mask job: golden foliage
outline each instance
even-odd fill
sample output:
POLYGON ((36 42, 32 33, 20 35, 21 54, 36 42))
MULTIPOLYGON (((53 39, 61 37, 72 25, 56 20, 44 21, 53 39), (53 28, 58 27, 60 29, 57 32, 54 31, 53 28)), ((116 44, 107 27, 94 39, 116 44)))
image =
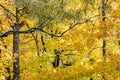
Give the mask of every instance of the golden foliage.
MULTIPOLYGON (((84 24, 80 24, 75 27, 69 31, 61 37, 57 38, 58 37, 52 37, 46 34, 44 34, 44 39, 45 45, 42 45, 41 40, 41 32, 37 32, 33 35, 37 36, 38 42, 39 47, 40 45, 40 56, 37 56, 36 51, 36 45, 34 40, 31 34, 26 35, 24 34, 20 34, 20 68, 21 80, 92 80, 90 79, 97 80, 119 80, 120 78, 120 25, 120 13, 119 15, 120 9, 120 4, 119 0, 116 0, 117 4, 117 8, 114 9, 113 0, 109 1, 106 7, 106 20, 104 21, 100 20, 102 19, 100 8, 101 0, 69 0, 65 2, 64 3, 64 4, 68 4, 63 9, 67 12, 71 11, 71 13, 74 17, 70 18, 69 21, 66 17, 63 21, 59 22, 56 21, 49 29, 45 28, 43 29, 53 34, 59 35, 64 31, 69 28, 68 26, 74 21, 73 19, 79 18, 78 20, 82 22, 97 14, 99 16, 97 16, 84 24), (55 54, 55 49, 59 51, 61 53, 60 56, 60 64, 58 68, 54 68, 52 64, 52 63, 55 59, 56 55, 55 54), (103 42, 102 42, 104 37, 105 37, 106 43, 106 48, 107 52, 106 56, 102 56, 102 46, 103 42), (43 47, 45 47, 47 52, 43 52, 43 47), (72 65, 68 66, 62 63, 68 63, 72 65), (67 21, 67 23, 65 22, 64 21, 67 21)), ((12 78, 13 76, 13 62, 16 55, 13 56, 12 51, 12 39, 13 37, 11 35, 7 37, 2 39, 0 39, 0 50, 2 50, 0 53, 0 80, 4 80, 11 75, 12 78), (10 68, 10 72, 8 72, 6 68, 10 68), (7 48, 4 46, 7 45, 7 48)), ((4 32, 11 29, 7 19, 2 8, 0 8, 0 19, 2 24, 0 24, 0 32, 4 32)), ((50 6, 54 0, 50 0, 52 1, 48 4, 43 2, 38 4, 36 5, 38 6, 32 5, 35 3, 31 3, 30 8, 31 6, 30 10, 34 10, 31 8, 35 8, 36 12, 41 4, 41 8, 47 10, 46 12, 50 14, 51 13, 52 13, 51 9, 56 9, 54 5, 49 9, 50 8, 45 8, 43 7, 50 6)), ((15 6, 14 2, 10 2, 13 0, 9 0, 5 1, 1 0, 0 4, 4 5, 8 8, 15 13, 15 11, 13 7, 17 6, 20 7, 26 4, 22 4, 22 2, 18 2, 15 6), (14 4, 14 6, 10 6, 12 5, 14 4)), ((28 18, 29 16, 28 17, 26 13, 20 20, 21 21, 25 21, 30 24, 29 25, 33 27, 38 25, 38 24, 42 22, 39 22, 38 18, 28 18)), ((27 26, 25 26, 20 30, 24 30, 27 29, 27 26)), ((52 21, 50 21, 49 25, 50 27, 52 22, 52 21)), ((43 16, 39 19, 42 21, 43 16)), ((67 17, 71 17, 71 16, 67 14, 67 17)), ((53 3, 57 4, 57 1, 53 3)), ((55 18, 58 19, 59 16, 55 18)), ((45 26, 49 26, 48 25, 45 24, 45 26)), ((32 1, 36 1, 38 0, 34 0, 32 1)), ((53 13, 55 13, 54 10, 53 13)))

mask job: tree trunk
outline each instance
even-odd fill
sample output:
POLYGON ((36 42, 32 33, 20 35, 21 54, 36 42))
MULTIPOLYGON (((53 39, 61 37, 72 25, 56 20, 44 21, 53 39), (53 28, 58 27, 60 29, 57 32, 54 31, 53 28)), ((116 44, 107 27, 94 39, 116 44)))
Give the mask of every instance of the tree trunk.
POLYGON ((107 40, 103 39, 103 56, 107 55, 106 54, 106 41, 107 40))
MULTIPOLYGON (((103 30, 104 36, 103 40, 103 44, 102 48, 103 50, 102 51, 104 59, 105 62, 106 49, 106 38, 105 40, 106 36, 106 32, 107 31, 103 30)), ((105 15, 106 17, 105 11, 105 7, 107 2, 105 1, 107 0, 102 0, 102 22, 105 23, 105 18, 106 20, 105 15)), ((105 67, 104 70, 102 73, 103 75, 102 76, 103 80, 106 80, 106 77, 104 71, 105 71, 105 67)), ((104 26, 103 26, 105 30, 106 28, 105 24, 104 26)))
POLYGON ((54 68, 55 68, 59 67, 60 63, 60 54, 61 54, 59 50, 54 49, 54 52, 56 56, 55 57, 54 63, 53 61, 52 64, 54 68))
MULTIPOLYGON (((105 6, 106 6, 105 0, 102 0, 102 21, 105 22, 105 6)), ((105 39, 106 36, 103 38, 103 45, 102 48, 104 49, 102 51, 104 57, 106 55, 106 40, 105 39)), ((106 33, 105 31, 104 33, 106 33)), ((103 26, 106 27, 106 26, 103 26)), ((106 35, 106 34, 105 34, 106 35)))
MULTIPOLYGON (((15 59, 14 63, 13 64, 13 71, 14 75, 13 76, 13 80, 20 80, 20 71, 19 58, 19 34, 20 33, 16 32, 14 33, 13 34, 13 55, 15 59)), ((19 30, 21 28, 21 24, 17 23, 19 22, 19 11, 17 7, 16 8, 16 23, 14 23, 13 27, 12 25, 14 31, 15 30, 19 30)))
MULTIPOLYGON (((15 60, 13 64, 13 69, 14 75, 13 76, 13 80, 19 80, 20 78, 20 72, 19 59, 19 33, 14 33, 13 36, 13 54, 15 58, 15 60)), ((17 29, 18 28, 14 29, 17 30, 17 29)), ((16 25, 15 27, 17 27, 16 25)))

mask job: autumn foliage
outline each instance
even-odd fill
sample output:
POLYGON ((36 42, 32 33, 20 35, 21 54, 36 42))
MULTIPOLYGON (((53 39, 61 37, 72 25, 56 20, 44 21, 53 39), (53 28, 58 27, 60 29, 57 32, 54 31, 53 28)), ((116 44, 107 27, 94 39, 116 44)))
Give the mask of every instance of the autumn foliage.
POLYGON ((120 80, 120 13, 119 15, 120 9, 120 0, 1 0, 0 3, 0 80, 13 80, 11 79, 19 80, 18 78, 14 79, 14 65, 18 57, 20 62, 18 63, 20 71, 20 79, 23 80, 120 80), (13 51, 15 47, 14 44, 15 40, 13 34, 19 34, 18 42, 19 46, 18 53, 13 51), (19 30, 16 30, 13 28, 21 26, 19 30))

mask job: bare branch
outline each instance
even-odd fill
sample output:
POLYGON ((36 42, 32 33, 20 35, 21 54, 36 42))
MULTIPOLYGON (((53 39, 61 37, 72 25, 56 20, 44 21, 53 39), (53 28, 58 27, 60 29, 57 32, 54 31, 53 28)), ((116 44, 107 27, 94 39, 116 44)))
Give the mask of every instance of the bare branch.
POLYGON ((59 37, 61 37, 67 32, 72 29, 77 25, 79 24, 83 24, 89 21, 87 19, 86 21, 79 23, 81 22, 76 22, 70 25, 68 29, 63 32, 62 33, 59 37))
POLYGON ((26 34, 31 33, 37 31, 42 31, 42 32, 47 34, 51 36, 57 37, 61 37, 67 32, 73 28, 78 24, 82 24, 86 22, 85 20, 84 22, 80 23, 74 23, 71 25, 70 25, 68 29, 64 31, 61 35, 56 35, 43 30, 39 27, 37 28, 31 28, 27 30, 21 30, 23 31, 17 30, 10 30, 2 34, 0 34, 0 37, 6 37, 11 34, 17 33, 21 33, 26 34))
POLYGON ((11 34, 18 33, 24 33, 25 34, 33 32, 36 30, 39 30, 39 28, 32 28, 30 29, 21 31, 17 30, 10 30, 2 34, 0 34, 0 37, 6 37, 11 34))
MULTIPOLYGON (((26 34, 31 33, 36 31, 40 31, 49 35, 53 37, 53 36, 56 37, 61 37, 67 32, 72 29, 77 25, 83 24, 91 20, 86 20, 82 22, 80 22, 76 21, 68 27, 69 28, 60 34, 62 35, 58 35, 50 33, 44 30, 40 27, 35 28, 31 28, 27 30, 21 30, 23 31, 17 30, 10 30, 2 34, 0 34, 0 37, 7 37, 9 34, 18 33, 26 34)), ((92 18, 96 16, 99 16, 97 15, 94 16, 90 18, 92 18)))
POLYGON ((5 11, 9 13, 13 16, 16 17, 15 14, 14 14, 8 9, 4 6, 0 4, 0 8, 1 6, 5 11))
POLYGON ((62 33, 60 36, 55 36, 57 37, 61 37, 67 32, 72 29, 77 25, 80 25, 90 21, 90 19, 94 18, 95 17, 100 15, 96 15, 92 17, 88 20, 84 20, 86 21, 80 22, 76 21, 68 27, 68 29, 63 32, 62 33))

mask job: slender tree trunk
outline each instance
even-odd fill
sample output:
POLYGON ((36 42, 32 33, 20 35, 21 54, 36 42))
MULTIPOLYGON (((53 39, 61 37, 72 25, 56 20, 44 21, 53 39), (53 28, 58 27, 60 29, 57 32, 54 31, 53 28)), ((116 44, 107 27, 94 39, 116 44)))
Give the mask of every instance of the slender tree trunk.
MULTIPOLYGON (((103 50, 102 51, 104 59, 105 62, 106 49, 106 38, 105 40, 106 36, 106 32, 107 31, 103 30, 104 36, 103 40, 103 44, 102 48, 103 50)), ((106 16, 105 12, 106 0, 102 0, 102 22, 105 23, 105 18, 106 20, 105 16, 106 16)), ((102 76, 103 80, 106 80, 106 77, 104 71, 105 71, 105 67, 104 70, 102 73, 103 75, 102 76)), ((103 26, 105 30, 106 28, 105 24, 104 26, 103 26)))
POLYGON ((15 58, 15 62, 12 64, 14 65, 13 68, 14 75, 13 76, 13 80, 19 80, 20 78, 20 72, 19 59, 19 33, 14 33, 13 36, 13 54, 15 58))
MULTIPOLYGON (((105 5, 106 5, 105 0, 102 0, 102 21, 105 22, 105 5)), ((106 36, 103 38, 103 45, 102 48, 104 49, 102 51, 104 57, 106 55, 106 40, 105 39, 106 36)), ((103 26, 106 27, 106 26, 103 26)), ((106 34, 105 34, 106 35, 106 34)))
MULTIPOLYGON (((20 71, 19 58, 19 33, 15 32, 17 33, 13 33, 13 55, 15 59, 14 63, 13 64, 13 71, 14 75, 13 76, 13 80, 20 80, 20 71)), ((18 24, 19 20, 19 14, 18 16, 19 12, 17 7, 16 9, 16 23, 14 23, 13 27, 12 25, 14 31, 15 30, 19 30, 21 27, 19 23, 18 24)))
POLYGON ((106 54, 106 41, 107 40, 103 39, 103 44, 102 48, 103 46, 103 50, 102 53, 103 51, 103 56, 107 55, 106 54))

